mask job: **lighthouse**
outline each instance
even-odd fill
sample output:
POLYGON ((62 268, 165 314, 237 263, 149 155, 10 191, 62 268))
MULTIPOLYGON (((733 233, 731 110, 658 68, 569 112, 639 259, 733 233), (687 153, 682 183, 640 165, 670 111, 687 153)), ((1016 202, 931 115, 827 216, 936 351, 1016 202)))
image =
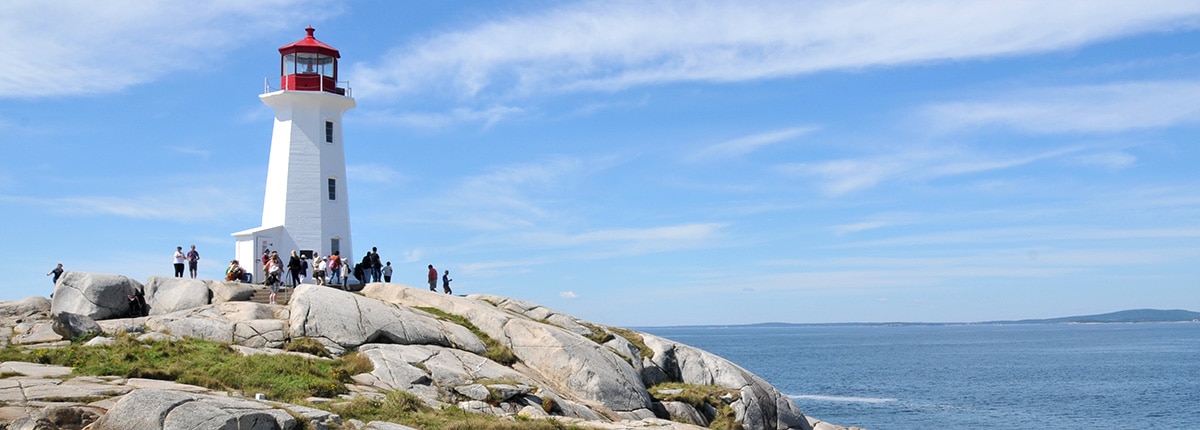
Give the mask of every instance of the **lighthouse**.
POLYGON ((339 51, 314 37, 315 28, 307 27, 305 38, 280 48, 280 83, 278 89, 272 88, 269 81, 259 99, 274 110, 274 122, 269 157, 261 226, 234 233, 236 258, 244 268, 252 268, 256 280, 262 281, 263 268, 259 257, 265 250, 277 251, 285 264, 292 249, 308 256, 316 252, 325 257, 337 251, 347 261, 353 261, 342 125, 344 113, 356 106, 348 87, 339 86, 338 73, 339 51))

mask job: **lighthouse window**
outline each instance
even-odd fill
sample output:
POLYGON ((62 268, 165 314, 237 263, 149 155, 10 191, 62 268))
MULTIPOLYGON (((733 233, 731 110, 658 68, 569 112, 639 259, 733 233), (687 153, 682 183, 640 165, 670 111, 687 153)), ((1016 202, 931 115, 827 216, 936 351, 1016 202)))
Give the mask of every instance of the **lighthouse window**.
POLYGON ((325 139, 327 143, 333 143, 333 127, 334 125, 332 121, 325 121, 325 139))
POLYGON ((328 178, 328 186, 329 200, 336 200, 336 179, 332 178, 328 178))

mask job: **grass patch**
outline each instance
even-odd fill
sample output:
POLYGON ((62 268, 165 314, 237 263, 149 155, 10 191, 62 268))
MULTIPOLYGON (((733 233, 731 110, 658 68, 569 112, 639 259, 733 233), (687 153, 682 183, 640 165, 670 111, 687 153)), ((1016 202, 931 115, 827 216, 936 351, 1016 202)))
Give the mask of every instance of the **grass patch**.
POLYGON ((448 313, 436 308, 430 307, 417 307, 415 308, 429 313, 443 320, 449 321, 467 328, 485 344, 486 350, 484 357, 506 366, 511 366, 519 361, 510 348, 500 343, 489 336, 464 317, 448 313))
POLYGON ((352 353, 338 359, 311 359, 285 354, 244 356, 224 344, 196 339, 186 339, 172 342, 162 341, 143 343, 130 336, 118 336, 112 345, 91 347, 75 344, 59 348, 26 351, 14 348, 0 349, 0 361, 20 361, 60 365, 73 367, 76 374, 165 380, 201 386, 217 390, 239 391, 245 393, 263 393, 273 400, 296 401, 312 396, 331 397, 348 392, 344 384, 350 382, 352 375, 372 370, 369 360, 352 353))
POLYGON ((0 372, 0 379, 4 379, 6 378, 18 376, 22 376, 24 374, 17 372, 0 372))
POLYGON ((613 334, 596 325, 580 321, 580 324, 587 328, 591 332, 586 337, 596 343, 602 345, 607 342, 612 340, 615 338, 613 334))
POLYGON ((283 349, 287 351, 305 353, 321 357, 329 358, 331 355, 324 345, 312 338, 304 337, 302 338, 290 339, 284 344, 283 349))
POLYGON ((731 398, 731 402, 741 398, 738 391, 712 385, 694 385, 675 382, 669 382, 648 387, 648 392, 655 401, 676 401, 686 403, 700 411, 705 411, 705 405, 711 406, 718 412, 709 425, 709 428, 726 430, 742 430, 744 426, 736 421, 736 414, 723 397, 731 398), (682 390, 676 394, 666 394, 659 392, 663 390, 682 390))
POLYGON ((362 396, 356 396, 351 401, 339 404, 331 405, 330 410, 338 414, 345 420, 353 419, 366 422, 373 421, 386 421, 426 430, 574 430, 582 428, 572 425, 567 425, 552 419, 542 420, 522 420, 512 421, 489 415, 478 414, 465 411, 456 407, 449 407, 439 410, 428 407, 418 397, 403 391, 392 391, 387 394, 385 399, 377 400, 362 396))
POLYGON ((644 358, 653 358, 654 351, 645 344, 642 336, 638 333, 632 330, 616 327, 609 327, 609 330, 624 338, 636 347, 639 352, 639 357, 644 358))

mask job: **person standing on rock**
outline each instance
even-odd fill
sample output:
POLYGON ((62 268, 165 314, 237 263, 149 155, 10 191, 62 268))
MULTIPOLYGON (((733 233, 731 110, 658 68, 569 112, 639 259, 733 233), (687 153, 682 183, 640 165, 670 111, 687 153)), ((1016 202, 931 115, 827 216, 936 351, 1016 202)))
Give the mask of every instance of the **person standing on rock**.
POLYGON ((348 287, 350 272, 350 265, 345 262, 340 263, 340 268, 342 288, 345 291, 349 291, 348 287))
POLYGON ((393 271, 390 260, 381 270, 383 276, 384 282, 390 283, 393 271))
MULTIPOLYGON (((47 272, 47 276, 53 275, 52 281, 56 287, 57 281, 64 272, 63 265, 62 263, 58 263, 57 266, 48 273, 47 272)), ((53 290, 50 296, 53 297, 53 290)))
POLYGON ((437 290, 438 273, 436 269, 431 264, 427 266, 429 270, 428 275, 428 279, 430 291, 436 292, 437 290))
POLYGON ((329 281, 330 284, 336 285, 340 283, 341 276, 340 274, 341 264, 340 256, 338 251, 334 251, 330 257, 327 266, 329 281))
POLYGON ((178 278, 182 278, 184 274, 184 264, 186 260, 186 256, 182 251, 182 247, 177 245, 177 249, 174 254, 174 277, 178 278))
POLYGON ((453 294, 449 283, 453 280, 449 278, 449 271, 445 269, 443 276, 442 275, 443 289, 445 294, 453 294))
POLYGON ((313 275, 317 285, 325 285, 326 273, 328 266, 328 262, 325 256, 318 259, 316 259, 313 275))
POLYGON ((197 271, 198 261, 200 257, 198 253, 194 244, 190 246, 190 251, 186 255, 187 262, 190 276, 194 280, 197 276, 197 271))
POLYGON ((383 265, 380 258, 376 247, 373 247, 370 256, 371 268, 372 277, 374 282, 380 282, 382 275, 382 269, 383 265))
POLYGON ((303 265, 298 255, 296 250, 292 250, 289 261, 287 265, 289 274, 292 282, 290 286, 298 286, 300 282, 300 277, 303 265))

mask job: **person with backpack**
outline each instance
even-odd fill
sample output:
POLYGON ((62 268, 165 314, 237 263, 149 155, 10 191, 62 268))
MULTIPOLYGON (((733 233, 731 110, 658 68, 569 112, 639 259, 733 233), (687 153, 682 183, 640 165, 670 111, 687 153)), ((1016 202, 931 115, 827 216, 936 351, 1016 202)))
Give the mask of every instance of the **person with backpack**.
POLYGON ((342 264, 339 253, 338 251, 334 251, 329 258, 328 266, 329 278, 329 283, 336 285, 340 283, 341 277, 341 268, 342 264))
POLYGON ((381 282, 383 264, 382 264, 376 247, 373 247, 371 253, 369 254, 370 258, 370 263, 371 277, 373 278, 373 282, 381 282))

